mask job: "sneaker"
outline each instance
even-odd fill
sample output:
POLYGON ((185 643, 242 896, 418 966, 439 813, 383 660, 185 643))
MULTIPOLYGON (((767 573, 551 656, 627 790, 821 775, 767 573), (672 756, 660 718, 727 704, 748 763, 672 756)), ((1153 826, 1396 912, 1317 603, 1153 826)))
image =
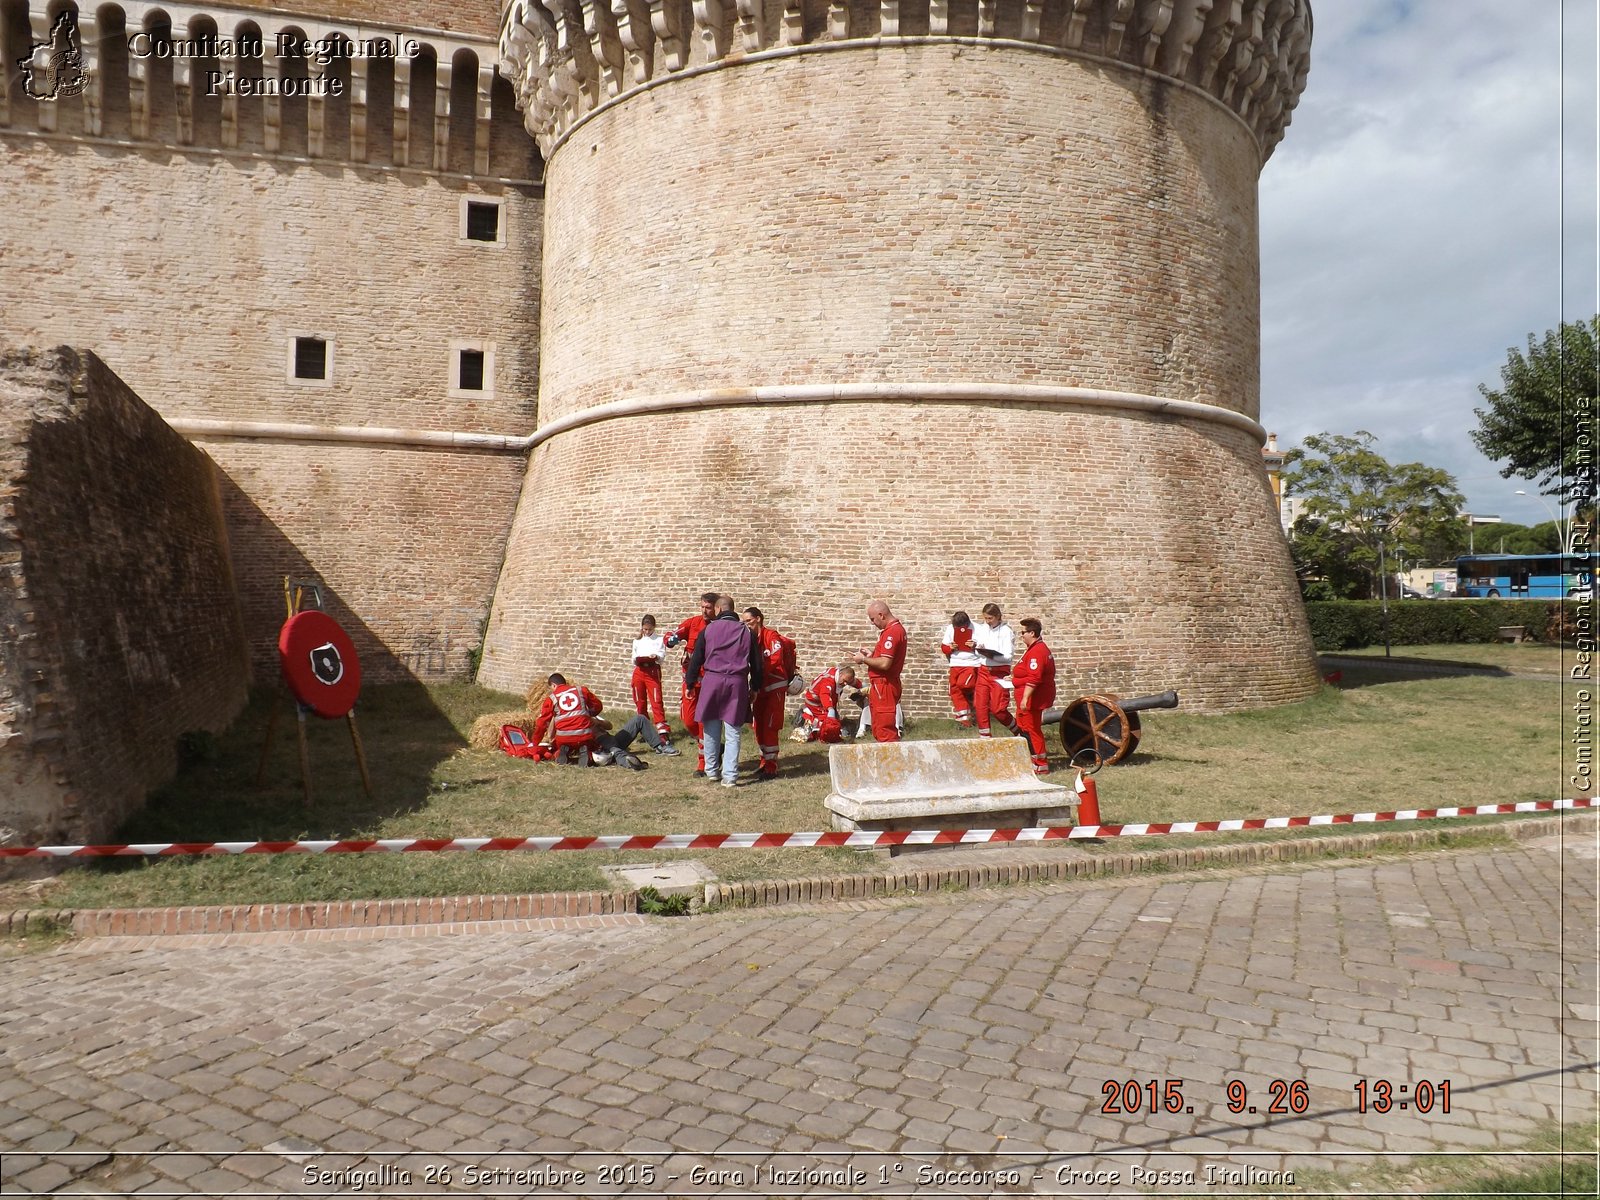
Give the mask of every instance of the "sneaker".
POLYGON ((680 754, 679 750, 667 743, 663 743, 653 748, 656 754, 670 756, 676 756, 680 754))
POLYGON ((737 781, 733 779, 721 779, 721 786, 725 788, 734 788, 738 786, 737 781))

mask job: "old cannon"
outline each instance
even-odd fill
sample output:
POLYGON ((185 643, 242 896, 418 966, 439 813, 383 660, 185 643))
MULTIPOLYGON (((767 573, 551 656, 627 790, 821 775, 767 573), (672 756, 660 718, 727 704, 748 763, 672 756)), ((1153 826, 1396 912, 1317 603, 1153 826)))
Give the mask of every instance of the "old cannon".
POLYGON ((1062 708, 1051 708, 1042 715, 1041 724, 1060 724, 1063 745, 1070 759, 1076 763, 1082 755, 1100 765, 1115 764, 1137 749, 1141 734, 1139 712, 1152 709, 1172 709, 1179 705, 1179 695, 1174 689, 1161 694, 1127 699, 1101 694, 1080 697, 1062 708))

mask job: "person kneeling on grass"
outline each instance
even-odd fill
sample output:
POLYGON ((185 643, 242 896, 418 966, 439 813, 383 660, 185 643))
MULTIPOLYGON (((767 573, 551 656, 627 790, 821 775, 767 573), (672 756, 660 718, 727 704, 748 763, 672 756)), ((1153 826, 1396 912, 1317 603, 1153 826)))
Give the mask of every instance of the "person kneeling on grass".
POLYGON ((844 736, 840 711, 843 696, 848 695, 858 705, 863 705, 866 698, 860 690, 855 670, 850 664, 824 670, 804 693, 791 740, 798 742, 821 741, 827 743, 839 743, 844 736))
POLYGON ((657 754, 676 755, 678 751, 665 741, 647 717, 637 713, 615 731, 600 714, 604 706, 595 694, 581 685, 570 684, 561 673, 548 676, 550 693, 543 701, 536 719, 532 739, 536 745, 543 741, 547 729, 551 734, 557 763, 573 763, 580 766, 614 764, 636 770, 643 769, 644 763, 629 751, 634 739, 641 737, 657 754))

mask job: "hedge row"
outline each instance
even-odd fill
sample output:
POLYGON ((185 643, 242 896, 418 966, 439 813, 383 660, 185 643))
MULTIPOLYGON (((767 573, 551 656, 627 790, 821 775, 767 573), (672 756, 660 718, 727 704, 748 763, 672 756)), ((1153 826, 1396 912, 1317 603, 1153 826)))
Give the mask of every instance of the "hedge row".
MULTIPOLYGON (((1389 602, 1389 642, 1400 645, 1480 643, 1495 642, 1501 627, 1524 625, 1535 640, 1553 642, 1572 637, 1580 610, 1589 607, 1578 602, 1551 600, 1401 600, 1389 602)), ((1336 651, 1384 644, 1382 601, 1370 600, 1309 601, 1305 605, 1315 646, 1318 651, 1336 651)))

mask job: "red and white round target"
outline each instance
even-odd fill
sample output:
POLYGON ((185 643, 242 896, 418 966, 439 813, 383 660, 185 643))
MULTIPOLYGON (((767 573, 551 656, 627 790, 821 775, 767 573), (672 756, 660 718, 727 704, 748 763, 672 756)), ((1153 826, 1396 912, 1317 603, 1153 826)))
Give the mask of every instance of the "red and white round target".
POLYGON ((320 610, 306 610, 288 619, 280 631, 278 647, 284 677, 297 701, 321 717, 334 719, 345 716, 353 709, 360 689, 361 675, 358 657, 352 640, 335 620, 320 610))

